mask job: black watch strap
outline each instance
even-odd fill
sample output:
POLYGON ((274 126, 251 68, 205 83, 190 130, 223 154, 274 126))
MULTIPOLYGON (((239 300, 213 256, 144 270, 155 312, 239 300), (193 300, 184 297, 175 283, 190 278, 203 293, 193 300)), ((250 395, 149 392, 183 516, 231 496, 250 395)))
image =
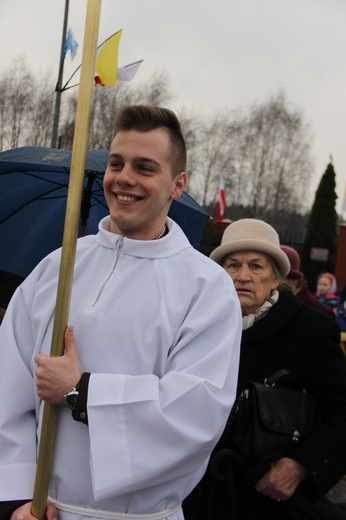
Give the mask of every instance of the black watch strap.
POLYGON ((76 385, 75 387, 74 387, 64 395, 65 402, 66 404, 72 411, 75 410, 78 401, 79 395, 79 388, 80 380, 76 385))

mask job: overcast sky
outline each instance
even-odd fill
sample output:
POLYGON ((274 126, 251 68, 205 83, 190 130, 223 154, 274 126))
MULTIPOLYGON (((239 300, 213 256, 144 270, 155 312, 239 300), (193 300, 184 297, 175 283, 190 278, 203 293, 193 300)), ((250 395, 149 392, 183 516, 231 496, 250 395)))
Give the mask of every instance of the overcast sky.
MULTIPOLYGON (((337 209, 340 213, 346 178, 346 0, 103 0, 99 34, 99 44, 118 29, 123 29, 119 50, 119 67, 144 58, 144 60, 133 82, 147 81, 157 71, 166 71, 175 99, 173 109, 178 110, 183 108, 207 115, 221 110, 246 109, 256 102, 261 102, 283 90, 291 106, 303 112, 305 121, 310 124, 313 136, 314 173, 311 202, 319 181, 332 155, 337 180, 337 209)), ((38 74, 50 71, 55 81, 57 77, 62 36, 65 0, 0 0, 0 71, 5 71, 19 54, 26 56, 29 67, 38 74)), ((81 61, 87 0, 70 0, 68 27, 72 29, 79 46, 77 55, 72 63, 68 55, 65 61, 65 81, 81 61)))

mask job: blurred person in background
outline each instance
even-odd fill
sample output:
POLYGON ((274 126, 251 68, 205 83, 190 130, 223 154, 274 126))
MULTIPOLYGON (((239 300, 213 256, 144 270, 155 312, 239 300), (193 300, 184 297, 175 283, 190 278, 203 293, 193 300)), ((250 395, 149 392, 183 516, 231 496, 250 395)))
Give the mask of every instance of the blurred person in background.
POLYGON ((335 312, 338 304, 337 286, 335 277, 332 273, 324 272, 319 275, 317 281, 317 289, 316 296, 319 301, 327 305, 335 312))
POLYGON ((303 274, 300 270, 300 257, 297 251, 292 247, 281 245, 281 249, 288 257, 290 264, 290 270, 285 278, 285 282, 288 284, 292 291, 300 300, 309 305, 326 314, 335 321, 335 314, 330 307, 319 300, 309 291, 303 274))

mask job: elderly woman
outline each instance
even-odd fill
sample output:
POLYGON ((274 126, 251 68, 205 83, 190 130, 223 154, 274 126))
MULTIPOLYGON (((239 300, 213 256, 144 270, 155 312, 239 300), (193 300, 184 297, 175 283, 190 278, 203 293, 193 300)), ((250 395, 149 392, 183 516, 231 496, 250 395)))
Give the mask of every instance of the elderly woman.
MULTIPOLYGON (((272 462, 269 470, 255 482, 248 482, 245 469, 242 465, 232 460, 233 478, 218 482, 213 479, 212 466, 218 451, 228 445, 224 434, 213 454, 208 471, 200 486, 187 501, 184 508, 187 520, 207 518, 213 520, 232 519, 231 510, 236 520, 250 520, 259 518, 284 520, 307 517, 294 515, 290 507, 294 500, 290 497, 304 496, 303 500, 318 501, 346 472, 346 362, 340 346, 340 333, 337 324, 328 317, 297 299, 286 285, 281 282, 291 268, 287 256, 280 248, 279 238, 275 230, 263 221, 252 219, 243 219, 230 224, 224 232, 221 245, 212 252, 211 258, 221 265, 232 278, 241 304, 243 319, 243 329, 238 386, 238 396, 247 381, 252 380, 261 382, 279 369, 289 369, 306 390, 317 397, 321 407, 322 422, 306 442, 297 445, 289 456, 272 462)), ((323 500, 317 507, 337 509, 323 500)), ((339 518, 346 518, 345 510, 339 518)), ((328 513, 324 518, 335 518, 328 513)))

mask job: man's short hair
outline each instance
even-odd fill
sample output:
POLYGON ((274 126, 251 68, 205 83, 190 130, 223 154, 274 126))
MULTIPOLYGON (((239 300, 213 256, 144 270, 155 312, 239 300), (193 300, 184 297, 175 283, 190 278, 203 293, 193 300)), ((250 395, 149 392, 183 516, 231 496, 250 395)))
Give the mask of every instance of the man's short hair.
POLYGON ((143 105, 125 106, 117 112, 115 119, 115 135, 120 131, 124 131, 135 130, 141 132, 145 132, 160 128, 165 128, 169 134, 171 151, 172 173, 173 177, 186 170, 186 163, 187 159, 186 144, 182 132, 180 123, 174 112, 168 109, 160 107, 143 105))

